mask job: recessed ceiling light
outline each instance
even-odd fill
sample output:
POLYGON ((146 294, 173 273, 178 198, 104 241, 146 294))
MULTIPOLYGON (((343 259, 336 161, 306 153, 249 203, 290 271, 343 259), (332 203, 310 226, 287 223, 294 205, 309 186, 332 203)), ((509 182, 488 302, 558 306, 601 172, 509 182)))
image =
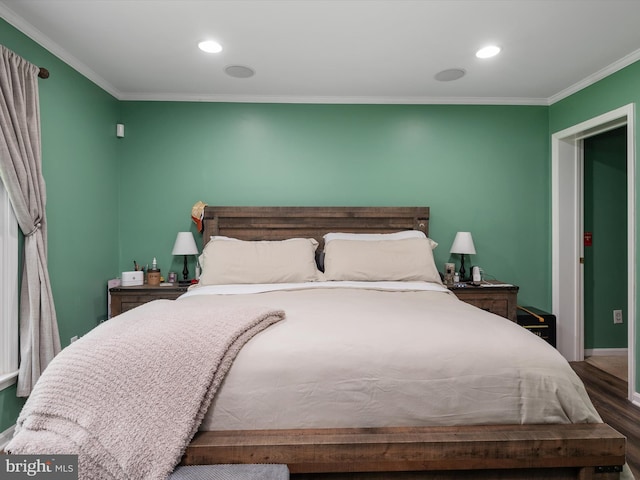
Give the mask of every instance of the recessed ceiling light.
POLYGON ((232 65, 225 68, 225 72, 230 76, 237 78, 249 78, 255 74, 254 70, 248 67, 240 65, 232 65))
POLYGON ((443 82, 456 80, 464 76, 466 74, 465 69, 453 68, 451 69, 444 70, 436 74, 434 78, 439 81, 443 81, 443 82))
POLYGON ((203 51, 209 53, 218 53, 222 51, 222 47, 219 43, 215 41, 210 40, 208 41, 203 41, 198 44, 198 47, 203 51))
POLYGON ((496 55, 501 51, 500 47, 494 45, 490 45, 482 48, 476 52, 476 57, 483 59, 492 57, 496 55))

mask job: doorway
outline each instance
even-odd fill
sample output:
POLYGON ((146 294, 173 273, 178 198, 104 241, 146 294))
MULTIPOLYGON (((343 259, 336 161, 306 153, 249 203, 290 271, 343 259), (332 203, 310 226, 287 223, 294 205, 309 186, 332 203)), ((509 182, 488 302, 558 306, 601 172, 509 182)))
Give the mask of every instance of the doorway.
POLYGON ((583 219, 584 237, 583 291, 584 349, 586 361, 628 382, 626 357, 628 353, 627 324, 629 314, 626 310, 627 302, 627 247, 626 243, 627 227, 627 180, 626 163, 627 130, 626 125, 583 139, 584 175, 584 215, 583 219))
POLYGON ((622 273, 627 278, 627 318, 629 398, 640 404, 640 395, 635 393, 635 332, 636 290, 635 267, 636 262, 635 229, 635 172, 634 105, 630 104, 556 133, 552 135, 552 308, 557 318, 558 349, 568 361, 582 361, 584 357, 584 267, 583 218, 584 172, 583 139, 621 127, 626 127, 627 147, 626 167, 627 171, 627 230, 626 239, 627 261, 622 273))

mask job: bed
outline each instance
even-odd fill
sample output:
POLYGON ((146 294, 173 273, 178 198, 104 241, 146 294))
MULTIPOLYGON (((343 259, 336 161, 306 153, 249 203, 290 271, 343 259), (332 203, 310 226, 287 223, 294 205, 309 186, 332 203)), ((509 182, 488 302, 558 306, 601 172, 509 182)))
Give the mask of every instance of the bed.
MULTIPOLYGON (((356 279, 346 275, 335 259, 363 261, 380 246, 386 249, 398 244, 377 238, 370 244, 338 238, 326 247, 325 273, 331 277, 282 284, 274 289, 262 285, 240 290, 225 286, 224 278, 192 289, 181 302, 211 302, 215 305, 257 304, 284 308, 288 318, 255 336, 238 355, 202 425, 183 455, 182 464, 241 463, 287 463, 294 478, 448 479, 453 478, 548 478, 619 479, 625 451, 625 438, 600 420, 575 373, 553 348, 513 323, 459 301, 438 283, 411 276, 387 282, 370 276, 369 264, 358 264, 356 279), (437 378, 423 378, 426 369, 434 371, 437 378), (479 371, 489 369, 490 377, 480 378, 479 371), (356 311, 366 311, 366 317, 356 315, 356 311), (366 352, 374 354, 363 363, 366 352), (517 381, 506 376, 515 372, 517 381)), ((319 253, 325 252, 324 235, 333 232, 388 234, 412 230, 422 232, 429 242, 429 207, 205 207, 204 242, 214 237, 222 249, 218 262, 236 248, 227 237, 241 241, 313 239, 319 253)), ((379 274, 396 269, 397 265, 385 265, 379 274)))
POLYGON ((177 464, 285 463, 294 478, 362 479, 543 478, 615 479, 631 478, 627 468, 620 474, 625 458, 625 438, 601 421, 577 375, 555 349, 513 322, 462 302, 443 286, 433 258, 434 241, 429 238, 429 208, 206 207, 201 282, 177 300, 154 300, 104 322, 58 354, 44 371, 22 409, 6 451, 13 454, 77 454, 81 479, 165 480, 177 464))

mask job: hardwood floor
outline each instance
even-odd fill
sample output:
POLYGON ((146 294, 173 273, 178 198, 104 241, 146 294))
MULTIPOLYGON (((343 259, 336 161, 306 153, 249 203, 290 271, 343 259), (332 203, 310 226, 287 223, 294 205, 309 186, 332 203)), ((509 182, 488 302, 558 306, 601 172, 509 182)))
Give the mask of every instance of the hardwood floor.
POLYGON ((619 432, 627 437, 627 462, 637 480, 640 480, 640 409, 627 400, 627 390, 628 386, 626 382, 585 362, 572 362, 571 365, 582 380, 594 405, 604 422, 608 424, 619 432))

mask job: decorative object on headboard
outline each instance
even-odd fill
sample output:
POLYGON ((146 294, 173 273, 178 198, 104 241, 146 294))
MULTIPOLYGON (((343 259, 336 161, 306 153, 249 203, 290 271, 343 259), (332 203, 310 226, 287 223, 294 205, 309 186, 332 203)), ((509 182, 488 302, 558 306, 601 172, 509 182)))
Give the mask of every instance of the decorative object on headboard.
POLYGON ((464 266, 465 258, 464 259, 465 254, 475 254, 476 252, 471 233, 469 232, 457 232, 457 233, 449 253, 461 254, 460 280, 463 281, 467 281, 468 280, 464 266))
POLYGON ((197 227, 199 232, 202 233, 203 231, 203 226, 204 210, 207 205, 200 200, 193 205, 191 213, 191 217, 197 227))
POLYGON ((187 255, 198 255, 198 250, 192 232, 178 232, 172 252, 173 255, 184 255, 183 280, 178 283, 183 284, 189 283, 188 276, 189 274, 187 262, 187 255))

